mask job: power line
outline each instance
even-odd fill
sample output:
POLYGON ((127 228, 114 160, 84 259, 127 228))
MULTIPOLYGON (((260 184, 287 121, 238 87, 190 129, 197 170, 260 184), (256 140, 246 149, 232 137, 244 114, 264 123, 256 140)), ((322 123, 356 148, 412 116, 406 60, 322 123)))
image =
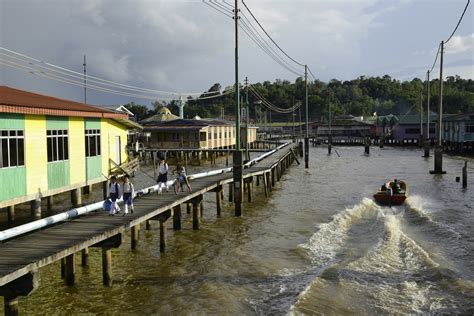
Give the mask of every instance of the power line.
POLYGON ((435 66, 438 58, 441 46, 441 43, 438 47, 438 50, 436 54, 435 59, 431 68, 429 71, 431 73, 435 66))
MULTIPOLYGON (((3 55, 9 58, 12 58, 22 62, 37 66, 37 67, 58 73, 67 76, 75 78, 83 79, 84 78, 83 74, 72 70, 49 63, 15 51, 0 47, 0 49, 8 53, 4 53, 0 52, 0 55, 3 55), (12 54, 16 56, 12 56, 12 54)), ((131 91, 143 92, 158 95, 166 94, 178 96, 183 95, 198 95, 207 94, 210 92, 180 92, 164 91, 160 90, 143 88, 124 84, 100 78, 88 75, 86 77, 88 81, 103 85, 131 91)))
POLYGON ((249 89, 253 95, 262 101, 262 104, 272 111, 284 114, 292 113, 294 110, 298 109, 301 105, 302 104, 298 103, 294 105, 290 108, 282 108, 277 106, 273 104, 260 94, 256 89, 251 86, 253 85, 249 85, 249 89))
POLYGON ((263 31, 267 36, 283 54, 295 63, 300 66, 304 67, 305 65, 301 63, 300 63, 287 54, 272 38, 263 27, 258 20, 251 11, 244 1, 242 0, 242 2, 247 10, 263 31))
POLYGON ((214 3, 211 2, 209 3, 204 0, 202 0, 202 2, 215 10, 226 16, 230 18, 232 18, 232 15, 228 14, 227 12, 223 10, 219 7, 212 4, 214 3))
POLYGON ((444 43, 445 44, 447 44, 452 37, 455 33, 462 20, 465 13, 470 3, 470 0, 468 0, 465 7, 463 12, 455 28, 452 33, 449 37, 444 43))

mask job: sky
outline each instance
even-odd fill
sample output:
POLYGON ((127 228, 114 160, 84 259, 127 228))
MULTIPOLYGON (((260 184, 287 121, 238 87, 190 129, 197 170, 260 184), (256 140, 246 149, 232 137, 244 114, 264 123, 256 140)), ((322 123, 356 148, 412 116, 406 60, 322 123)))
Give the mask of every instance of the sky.
MULTIPOLYGON (((87 55, 87 74, 122 84, 157 90, 178 92, 183 94, 206 91, 215 83, 220 83, 223 87, 232 85, 235 79, 234 52, 234 20, 198 0, 0 0, 0 47, 68 69, 83 73, 83 55, 87 55)), ((416 77, 424 79, 427 70, 431 68, 440 42, 447 39, 453 30, 466 4, 465 0, 244 0, 247 5, 272 38, 288 55, 301 64, 307 64, 316 78, 326 82, 332 79, 349 80, 362 76, 382 76, 386 74, 400 80, 410 80, 416 77)), ((444 76, 458 76, 474 79, 474 3, 471 3, 455 35, 446 46, 444 58, 444 76)), ((241 82, 247 75, 250 83, 277 79, 293 81, 299 76, 287 70, 267 55, 243 32, 239 30, 239 78, 241 82)), ((0 64, 0 84, 82 102, 84 98, 84 87, 56 81, 0 64)), ((89 89, 87 95, 88 103, 101 105, 135 103, 150 105, 152 100, 93 91, 89 89)), ((239 1, 242 16, 239 21, 252 18, 239 1)), ((304 69, 285 58, 298 73, 303 73, 304 69)), ((432 77, 439 77, 439 60, 432 73, 432 77)), ((0 60, 18 61, 0 54, 0 60)), ((216 1, 224 8, 230 8, 221 0, 216 1)), ((228 5, 233 4, 234 0, 227 0, 228 5)))

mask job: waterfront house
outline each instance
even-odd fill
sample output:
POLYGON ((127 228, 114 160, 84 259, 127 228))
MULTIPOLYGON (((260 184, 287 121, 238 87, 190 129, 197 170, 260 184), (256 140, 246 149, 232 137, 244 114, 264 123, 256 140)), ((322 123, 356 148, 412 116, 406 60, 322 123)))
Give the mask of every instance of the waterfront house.
POLYGON ((317 130, 318 138, 324 140, 328 138, 330 134, 333 142, 352 142, 357 139, 359 140, 365 137, 373 137, 375 133, 373 120, 358 116, 359 117, 355 117, 351 115, 341 115, 335 117, 331 122, 331 127, 330 131, 328 125, 320 125, 317 130))
MULTIPOLYGON (((163 149, 228 149, 235 146, 235 124, 229 121, 212 119, 176 119, 166 120, 149 119, 140 121, 144 128, 143 131, 146 135, 150 135, 144 145, 150 148, 163 149)), ((256 132, 257 128, 254 126, 249 126, 249 135, 248 142, 253 143, 256 139, 256 132)), ((241 126, 241 139, 245 144, 245 126, 241 126)))
POLYGON ((127 129, 140 128, 138 124, 128 119, 128 114, 116 112, 103 108, 16 89, 4 86, 0 86, 0 207, 5 207, 50 196, 105 181, 109 175, 109 171, 115 164, 120 165, 127 161, 127 129))
MULTIPOLYGON (((391 114, 386 116, 378 116, 376 123, 376 136, 381 137, 384 135, 386 139, 390 139, 400 144, 418 144, 420 133, 420 114, 396 115, 391 114)), ((437 115, 433 112, 430 116, 430 139, 433 141, 436 137, 436 129, 435 122, 437 115)), ((426 137, 426 115, 423 115, 423 137, 426 137)))
POLYGON ((447 115, 443 116, 443 138, 445 146, 450 150, 453 150, 461 152, 467 150, 472 150, 474 147, 474 112, 461 114, 447 115))

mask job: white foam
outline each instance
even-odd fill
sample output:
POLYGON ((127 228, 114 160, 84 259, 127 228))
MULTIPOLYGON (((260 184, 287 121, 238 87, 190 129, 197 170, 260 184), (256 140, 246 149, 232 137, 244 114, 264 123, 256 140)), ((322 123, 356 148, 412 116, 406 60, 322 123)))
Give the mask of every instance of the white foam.
POLYGON ((339 249, 343 246, 346 241, 348 232, 352 225, 363 217, 366 216, 374 216, 380 209, 380 207, 376 205, 374 201, 368 198, 364 198, 361 202, 353 207, 335 215, 330 222, 321 224, 318 226, 319 230, 311 237, 309 241, 301 245, 302 248, 309 250, 311 259, 315 263, 320 264, 324 264, 333 259, 334 259, 339 249))

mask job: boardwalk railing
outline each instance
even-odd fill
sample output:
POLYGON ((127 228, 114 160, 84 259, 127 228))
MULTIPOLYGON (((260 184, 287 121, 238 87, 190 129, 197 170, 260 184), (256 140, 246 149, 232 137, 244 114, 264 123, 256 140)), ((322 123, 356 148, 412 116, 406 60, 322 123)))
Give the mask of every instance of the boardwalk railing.
MULTIPOLYGON (((0 242, 49 226, 95 211, 102 209, 104 201, 98 202, 81 207, 72 209, 65 212, 48 217, 25 224, 2 231, 0 231, 0 242)), ((190 180, 212 176, 224 173, 230 172, 234 169, 231 167, 189 175, 190 180)), ((290 144, 288 143, 284 143, 276 148, 260 156, 255 158, 244 164, 244 168, 248 168, 279 150, 290 144)), ((158 183, 157 185, 151 186, 135 192, 135 196, 140 196, 148 194, 152 192, 156 192, 159 188, 158 183)), ((170 180, 165 184, 169 186, 173 185, 175 180, 170 180)), ((118 200, 119 203, 124 202, 122 198, 118 200)))

